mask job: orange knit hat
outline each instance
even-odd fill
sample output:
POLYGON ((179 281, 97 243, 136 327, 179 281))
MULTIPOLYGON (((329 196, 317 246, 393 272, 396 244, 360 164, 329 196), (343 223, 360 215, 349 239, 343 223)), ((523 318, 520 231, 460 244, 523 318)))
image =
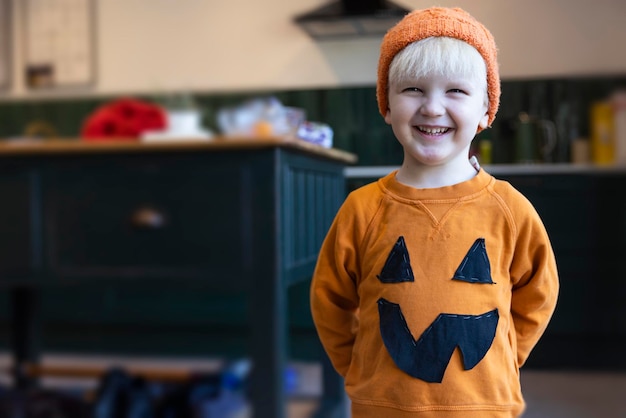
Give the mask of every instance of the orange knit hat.
POLYGON ((388 31, 384 37, 381 45, 378 69, 377 96, 380 113, 385 117, 388 107, 388 89, 389 67, 396 54, 411 43, 430 37, 449 37, 461 40, 474 47, 481 55, 486 63, 487 75, 487 89, 489 101, 488 114, 488 125, 490 126, 494 119, 499 106, 500 94, 500 82, 497 58, 497 48, 493 36, 483 25, 462 9, 454 8, 432 7, 432 8, 410 12, 404 18, 388 31))

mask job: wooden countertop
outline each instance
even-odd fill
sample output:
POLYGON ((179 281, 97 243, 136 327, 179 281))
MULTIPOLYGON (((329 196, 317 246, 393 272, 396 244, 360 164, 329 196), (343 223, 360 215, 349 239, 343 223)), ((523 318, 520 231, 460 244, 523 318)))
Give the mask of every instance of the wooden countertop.
MULTIPOLYGON (((546 163, 542 164, 492 164, 483 166, 486 171, 493 175, 518 175, 579 174, 626 173, 626 165, 617 164, 613 165, 581 164, 561 163, 546 163)), ((399 168, 399 166, 356 166, 352 167, 346 167, 344 171, 346 178, 379 178, 384 176, 399 168)))
POLYGON ((349 164, 354 164, 357 160, 357 155, 338 149, 322 147, 294 137, 272 137, 260 138, 238 137, 223 137, 219 136, 208 140, 185 139, 149 141, 125 140, 115 140, 85 141, 78 138, 64 138, 40 140, 36 139, 11 139, 0 141, 0 157, 9 156, 17 156, 63 154, 119 153, 163 152, 196 151, 256 149, 275 147, 284 147, 294 149, 327 158, 342 161, 349 164))

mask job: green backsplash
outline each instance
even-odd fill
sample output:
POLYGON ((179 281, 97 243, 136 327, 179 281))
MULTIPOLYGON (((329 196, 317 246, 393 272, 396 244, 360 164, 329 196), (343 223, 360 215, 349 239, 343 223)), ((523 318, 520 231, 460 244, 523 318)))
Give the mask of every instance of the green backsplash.
MULTIPOLYGON (((359 157, 359 165, 395 165, 401 162, 402 152, 390 129, 378 112, 374 86, 280 91, 261 91, 241 93, 195 94, 194 98, 205 114, 204 125, 216 131, 215 115, 220 108, 239 104, 253 97, 274 95, 285 105, 305 108, 308 120, 328 123, 334 129, 334 147, 356 153, 359 157)), ((524 111, 533 116, 554 120, 565 119, 572 128, 567 136, 588 136, 588 107, 591 102, 605 98, 615 89, 626 86, 626 76, 557 79, 507 80, 502 82, 501 106, 492 128, 481 134, 493 141, 494 162, 511 162, 510 145, 513 132, 512 123, 520 112, 524 111)), ((29 124, 38 121, 51 125, 60 137, 78 137, 83 120, 100 105, 114 97, 87 99, 32 100, 0 102, 0 138, 22 136, 29 124)), ((565 143, 575 138, 561 138, 565 143)), ((566 158, 566 151, 561 158, 566 158)))
MULTIPOLYGON (((236 353, 245 332, 246 302, 244 295, 213 295, 200 298, 197 288, 178 288, 172 293, 172 284, 147 290, 138 283, 120 289, 103 286, 49 289, 42 292, 42 314, 46 319, 44 330, 45 349, 55 351, 95 351, 201 355, 210 347, 220 352, 236 353), (159 304, 152 303, 166 293, 169 299, 159 304), (219 323, 214 322, 215 317, 228 319, 219 323)), ((254 97, 274 95, 285 105, 301 107, 307 111, 307 120, 327 122, 334 129, 335 147, 356 153, 359 157, 359 165, 396 165, 401 162, 402 152, 390 129, 378 113, 374 86, 362 87, 226 94, 198 94, 193 96, 206 113, 205 126, 216 130, 214 119, 217 110, 224 106, 232 106, 254 97)), ((545 118, 554 119, 559 115, 566 118, 580 137, 588 134, 588 106, 592 101, 605 98, 618 87, 626 86, 626 77, 598 78, 507 81, 502 82, 502 96, 500 109, 493 127, 483 133, 493 141, 495 162, 508 162, 512 131, 511 124, 521 110, 545 118)), ((52 125, 60 137, 77 138, 83 119, 101 104, 114 98, 87 99, 0 102, 0 137, 7 138, 22 135, 27 125, 35 120, 52 125)), ((297 355, 314 358, 320 350, 313 330, 308 307, 308 287, 306 283, 290 290, 290 314, 291 342, 297 355)), ((0 292, 0 348, 9 346, 8 303, 5 292, 0 292)))

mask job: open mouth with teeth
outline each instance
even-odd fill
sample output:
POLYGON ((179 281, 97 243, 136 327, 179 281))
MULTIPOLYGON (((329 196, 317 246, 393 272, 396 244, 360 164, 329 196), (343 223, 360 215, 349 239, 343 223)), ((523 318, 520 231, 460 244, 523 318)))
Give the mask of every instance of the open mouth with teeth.
POLYGON ((432 127, 416 126, 416 129, 421 132, 426 134, 433 135, 441 135, 447 133, 450 129, 451 128, 439 127, 432 127))

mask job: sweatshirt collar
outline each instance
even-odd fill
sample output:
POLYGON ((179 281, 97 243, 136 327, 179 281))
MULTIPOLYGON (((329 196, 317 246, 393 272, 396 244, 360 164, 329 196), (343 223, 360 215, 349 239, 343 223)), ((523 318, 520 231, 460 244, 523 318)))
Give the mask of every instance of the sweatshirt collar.
POLYGON ((397 170, 378 180, 378 183, 382 190, 387 193, 403 199, 414 200, 452 200, 462 198, 479 192, 489 185, 495 179, 481 168, 475 176, 467 181, 444 187, 419 189, 400 183, 396 178, 397 170))

